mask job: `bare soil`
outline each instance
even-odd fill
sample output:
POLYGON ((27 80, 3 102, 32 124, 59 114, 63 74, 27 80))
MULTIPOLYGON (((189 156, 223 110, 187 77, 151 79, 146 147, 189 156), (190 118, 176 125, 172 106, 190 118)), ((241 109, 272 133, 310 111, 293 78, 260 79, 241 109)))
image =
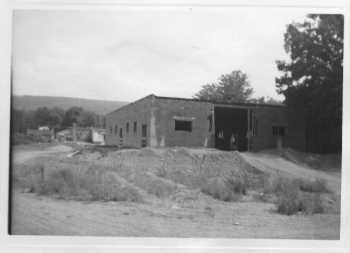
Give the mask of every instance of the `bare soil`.
MULTIPOLYGON (((295 239, 339 239, 340 227, 340 213, 332 213, 308 215, 299 214, 290 216, 283 215, 276 213, 274 204, 258 201, 249 195, 236 202, 228 202, 220 201, 177 182, 170 180, 175 175, 170 174, 168 178, 158 177, 156 179, 166 185, 178 185, 177 190, 166 197, 160 198, 147 192, 147 181, 136 177, 119 168, 118 173, 130 182, 135 184, 149 197, 145 202, 82 201, 57 199, 51 196, 39 196, 33 193, 25 193, 19 189, 13 190, 12 233, 19 235, 80 235, 113 236, 164 237, 199 237, 234 238, 272 238, 295 239)), ((127 169, 133 167, 137 161, 141 161, 142 167, 138 168, 148 173, 153 170, 158 173, 167 174, 167 171, 158 171, 158 162, 163 170, 176 165, 182 170, 193 173, 190 168, 195 167, 199 170, 207 170, 208 175, 216 171, 216 167, 212 169, 198 163, 193 157, 197 158, 209 154, 210 159, 209 163, 226 170, 228 166, 250 168, 232 152, 223 152, 214 150, 192 149, 177 149, 185 155, 179 159, 172 150, 153 149, 116 151, 106 157, 98 153, 78 155, 76 159, 82 162, 96 162, 108 164, 114 163, 115 168, 119 166, 122 160, 127 169), (170 158, 164 160, 165 155, 170 158)), ((337 175, 325 174, 293 163, 282 158, 246 153, 242 157, 256 169, 269 172, 279 170, 284 173, 294 176, 325 178, 336 192, 341 178, 337 175), (295 174, 289 170, 296 170, 295 174)), ((57 146, 44 149, 30 148, 20 148, 14 150, 14 164, 23 164, 41 157, 52 158, 63 157, 72 152, 71 148, 64 146, 57 146)))

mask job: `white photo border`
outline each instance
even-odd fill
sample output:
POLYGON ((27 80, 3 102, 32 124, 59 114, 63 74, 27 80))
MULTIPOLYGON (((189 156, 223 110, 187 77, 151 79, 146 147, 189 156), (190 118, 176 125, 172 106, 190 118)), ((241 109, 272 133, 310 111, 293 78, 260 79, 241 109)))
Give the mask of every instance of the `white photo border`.
POLYGON ((161 1, 143 0, 52 0, 24 0, 18 1, 0 0, 0 29, 1 33, 0 40, 0 88, 0 120, 1 124, 0 139, 0 248, 1 252, 37 252, 41 250, 47 252, 88 252, 92 251, 113 252, 117 251, 130 252, 226 252, 350 252, 350 225, 349 221, 350 179, 349 169, 350 159, 349 153, 350 149, 350 137, 347 129, 350 129, 350 100, 345 99, 350 96, 350 91, 345 84, 350 82, 349 42, 350 28, 349 24, 350 6, 349 2, 345 0, 334 0, 330 1, 322 0, 308 1, 286 0, 282 1, 272 0, 253 0, 249 1, 239 0, 192 0, 188 1, 182 0, 165 0, 161 1), (309 9, 312 13, 340 13, 345 15, 344 40, 343 115, 342 180, 341 211, 341 223, 340 240, 295 240, 273 239, 219 239, 197 238, 142 238, 74 236, 20 236, 8 234, 9 198, 9 147, 11 88, 10 82, 11 66, 12 26, 12 16, 14 10, 38 9, 83 10, 111 10, 123 8, 135 8, 147 11, 147 9, 194 8, 297 8, 309 9))

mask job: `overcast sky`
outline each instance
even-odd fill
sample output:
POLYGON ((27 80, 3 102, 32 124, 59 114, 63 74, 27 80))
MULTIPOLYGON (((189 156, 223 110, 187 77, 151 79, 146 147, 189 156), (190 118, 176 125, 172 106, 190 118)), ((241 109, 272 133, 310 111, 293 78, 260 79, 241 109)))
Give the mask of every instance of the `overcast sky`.
POLYGON ((152 9, 130 9, 107 11, 36 11, 32 10, 16 11, 14 15, 13 69, 14 73, 14 84, 13 89, 15 95, 35 95, 64 96, 113 100, 132 101, 152 93, 163 96, 191 97, 206 83, 215 81, 220 75, 236 70, 242 70, 247 74, 255 92, 254 97, 267 96, 282 99, 275 91, 275 77, 279 75, 274 62, 278 59, 286 59, 283 44, 283 36, 287 24, 293 21, 302 21, 307 13, 302 9, 276 9, 260 8, 242 9, 238 8, 214 9, 197 8, 189 9, 156 10, 152 9))

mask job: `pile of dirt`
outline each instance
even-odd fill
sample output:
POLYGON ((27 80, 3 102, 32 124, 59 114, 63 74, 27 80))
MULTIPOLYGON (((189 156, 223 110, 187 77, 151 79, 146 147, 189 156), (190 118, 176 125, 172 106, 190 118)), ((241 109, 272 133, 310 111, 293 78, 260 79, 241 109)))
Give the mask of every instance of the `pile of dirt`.
POLYGON ((207 149, 201 149, 178 147, 180 148, 165 148, 161 149, 153 148, 120 150, 108 153, 108 155, 99 159, 94 162, 95 166, 106 167, 114 171, 131 183, 152 195, 161 198, 181 198, 186 200, 199 198, 194 192, 202 192, 222 200, 237 199, 232 197, 232 194, 240 194, 249 188, 253 188, 257 185, 257 181, 261 181, 261 172, 250 165, 242 158, 239 152, 229 152, 207 149), (234 185, 240 185, 240 189, 234 185), (179 191, 183 192, 179 195, 179 191))

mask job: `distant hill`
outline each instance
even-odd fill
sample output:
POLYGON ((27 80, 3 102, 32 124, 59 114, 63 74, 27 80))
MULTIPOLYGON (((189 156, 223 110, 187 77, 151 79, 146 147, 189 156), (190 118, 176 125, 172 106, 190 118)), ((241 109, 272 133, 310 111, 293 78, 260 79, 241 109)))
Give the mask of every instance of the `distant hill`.
POLYGON ((88 99, 68 97, 41 96, 31 96, 27 95, 21 96, 16 96, 16 95, 12 97, 13 108, 18 109, 30 110, 34 110, 39 107, 43 107, 45 106, 49 108, 55 107, 59 107, 65 110, 71 107, 76 106, 81 107, 85 110, 91 111, 102 115, 106 114, 112 111, 117 109, 122 106, 127 104, 129 102, 115 101, 102 100, 88 99))

